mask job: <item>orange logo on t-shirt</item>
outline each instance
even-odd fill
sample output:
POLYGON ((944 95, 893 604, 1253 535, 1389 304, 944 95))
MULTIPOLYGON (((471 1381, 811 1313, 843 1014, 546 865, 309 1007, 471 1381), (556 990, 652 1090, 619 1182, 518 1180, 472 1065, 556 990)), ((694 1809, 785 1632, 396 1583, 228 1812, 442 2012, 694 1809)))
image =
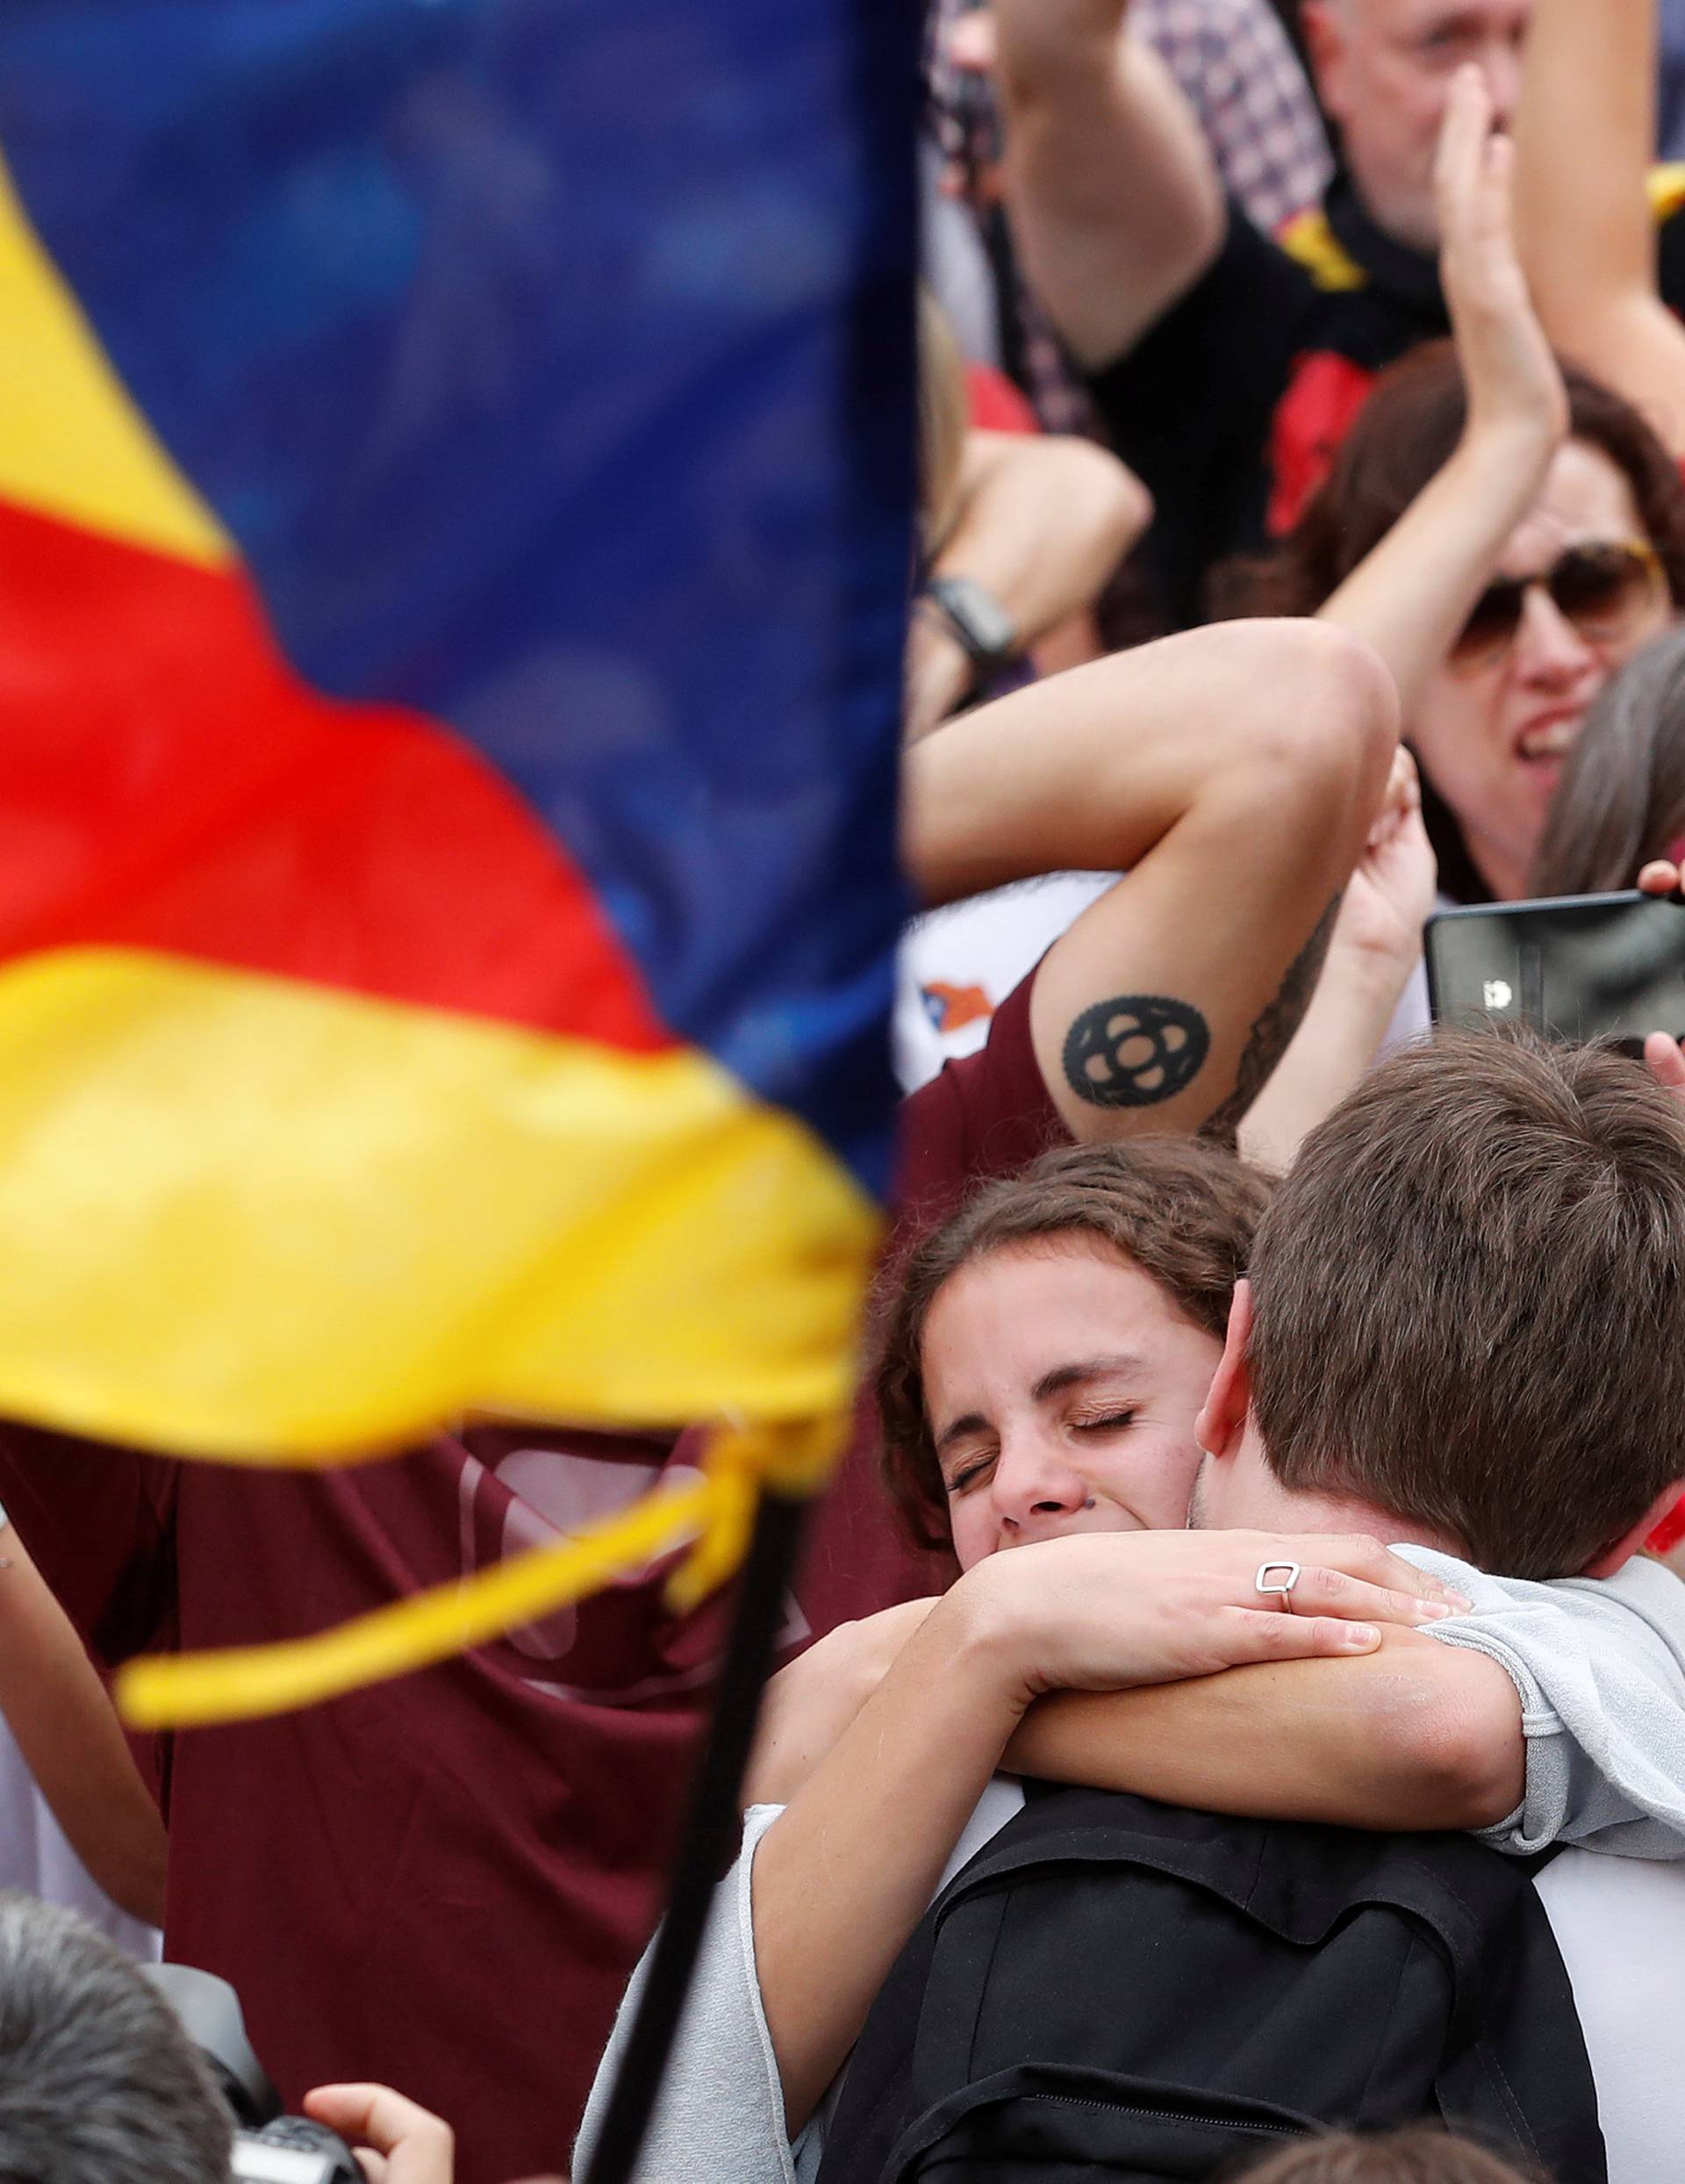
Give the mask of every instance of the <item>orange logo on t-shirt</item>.
POLYGON ((975 985, 961 988, 942 981, 935 981, 921 988, 926 1008, 936 1030, 944 1035, 959 1031, 974 1023, 989 1020, 994 1007, 985 990, 975 985))

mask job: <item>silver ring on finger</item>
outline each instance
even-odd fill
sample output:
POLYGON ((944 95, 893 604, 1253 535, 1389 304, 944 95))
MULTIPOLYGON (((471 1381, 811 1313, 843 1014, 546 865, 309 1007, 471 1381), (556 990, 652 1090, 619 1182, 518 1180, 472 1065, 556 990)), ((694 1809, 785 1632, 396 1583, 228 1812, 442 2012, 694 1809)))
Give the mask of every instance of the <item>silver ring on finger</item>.
POLYGON ((1254 1590, 1259 1594, 1278 1596, 1280 1608, 1289 1613, 1293 1613, 1292 1592, 1301 1576, 1301 1565, 1295 1562, 1265 1562, 1258 1567, 1254 1582, 1254 1590))

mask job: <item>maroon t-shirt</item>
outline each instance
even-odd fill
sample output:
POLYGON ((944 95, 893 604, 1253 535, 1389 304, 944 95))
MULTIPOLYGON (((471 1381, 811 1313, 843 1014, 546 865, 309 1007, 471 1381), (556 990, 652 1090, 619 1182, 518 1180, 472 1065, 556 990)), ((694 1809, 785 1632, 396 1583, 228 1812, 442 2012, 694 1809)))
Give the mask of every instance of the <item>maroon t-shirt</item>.
POLYGON ((1044 1084, 1030 1038, 1029 1007, 1036 973, 1033 970, 994 1011, 986 1046, 972 1056, 949 1062, 937 1076, 902 1103, 898 1135, 896 1172, 896 1228, 891 1248, 898 1250, 947 1217, 977 1182, 1019 1172, 1049 1146, 1070 1141, 1044 1084))
MULTIPOLYGON (((444 1665, 290 1715, 158 1738, 147 1750, 170 1834, 167 1953, 225 1975, 241 1994, 254 2044, 291 2108, 318 2081, 373 2079, 392 2083, 445 2116, 457 2129, 459 2184, 492 2184, 564 2163, 613 2011, 655 1916, 723 1627, 720 1605, 678 1620, 661 1606, 658 1569, 444 1665)), ((0 1428, 0 1498, 103 1668, 140 1651, 267 1642, 315 1632, 422 1587, 451 1580, 623 1504, 695 1458, 698 1443, 495 1426, 444 1436, 401 1457, 334 1471, 283 1473, 147 1456, 10 1425, 0 1428)), ((921 1226, 952 1207, 971 1179, 1020 1165, 1059 1132, 1028 1044, 1028 981, 997 1015, 989 1045, 907 1103, 903 1160, 909 1221, 921 1226)), ((852 1450, 816 1519, 784 1632, 790 1650, 843 1620, 931 1591, 934 1566, 898 1541, 864 1440, 852 1450)))

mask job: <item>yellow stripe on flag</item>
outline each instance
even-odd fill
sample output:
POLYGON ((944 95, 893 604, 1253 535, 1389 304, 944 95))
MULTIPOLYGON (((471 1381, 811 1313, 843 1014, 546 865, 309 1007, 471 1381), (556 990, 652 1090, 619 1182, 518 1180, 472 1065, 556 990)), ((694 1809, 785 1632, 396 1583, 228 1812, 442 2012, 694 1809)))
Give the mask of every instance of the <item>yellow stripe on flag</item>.
POLYGON ((730 1414, 764 1424, 824 1419, 847 1405, 860 1287, 879 1235, 878 1212, 821 1143, 790 1116, 752 1101, 712 1060, 692 1050, 642 1056, 525 1029, 144 952, 85 949, 36 955, 0 970, 0 1266, 28 1271, 0 1283, 0 1412, 183 1454, 274 1462, 330 1461, 412 1440, 441 1419, 474 1406, 578 1420, 658 1425, 730 1414))
POLYGON ((137 545, 218 568, 233 561, 236 552, 214 516, 189 485, 118 380, 79 305, 34 234, 8 174, 0 164, 0 498, 137 545))

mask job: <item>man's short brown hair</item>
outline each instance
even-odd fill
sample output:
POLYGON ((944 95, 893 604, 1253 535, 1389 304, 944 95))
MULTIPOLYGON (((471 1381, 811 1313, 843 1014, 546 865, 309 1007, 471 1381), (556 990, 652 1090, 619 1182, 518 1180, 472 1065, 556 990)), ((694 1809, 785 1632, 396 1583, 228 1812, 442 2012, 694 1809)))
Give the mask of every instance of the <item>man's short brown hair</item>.
POLYGON ((875 1390, 881 1424, 884 1477, 906 1529, 916 1545, 940 1548, 949 1544, 947 1500, 926 1416, 921 1347, 927 1315, 938 1292, 965 1264, 1006 1246, 1072 1235, 1094 1239, 1153 1279, 1187 1318, 1223 1341, 1236 1282, 1242 1274, 1270 1185, 1231 1151, 1202 1139, 1138 1139, 1124 1146, 1069 1146, 1045 1153, 1019 1175, 984 1185, 910 1252, 890 1276, 879 1318, 875 1390))
POLYGON ((1685 1466, 1685 1113, 1638 1065, 1612 1051, 1472 1032, 1404 1052, 1377 1070, 1309 1137, 1260 1227, 1252 1258, 1254 1320, 1249 1354, 1254 1411, 1271 1469, 1289 1489, 1353 1493, 1399 1519, 1459 1540, 1475 1563, 1499 1575, 1545 1578, 1575 1574, 1627 1532, 1685 1466))

